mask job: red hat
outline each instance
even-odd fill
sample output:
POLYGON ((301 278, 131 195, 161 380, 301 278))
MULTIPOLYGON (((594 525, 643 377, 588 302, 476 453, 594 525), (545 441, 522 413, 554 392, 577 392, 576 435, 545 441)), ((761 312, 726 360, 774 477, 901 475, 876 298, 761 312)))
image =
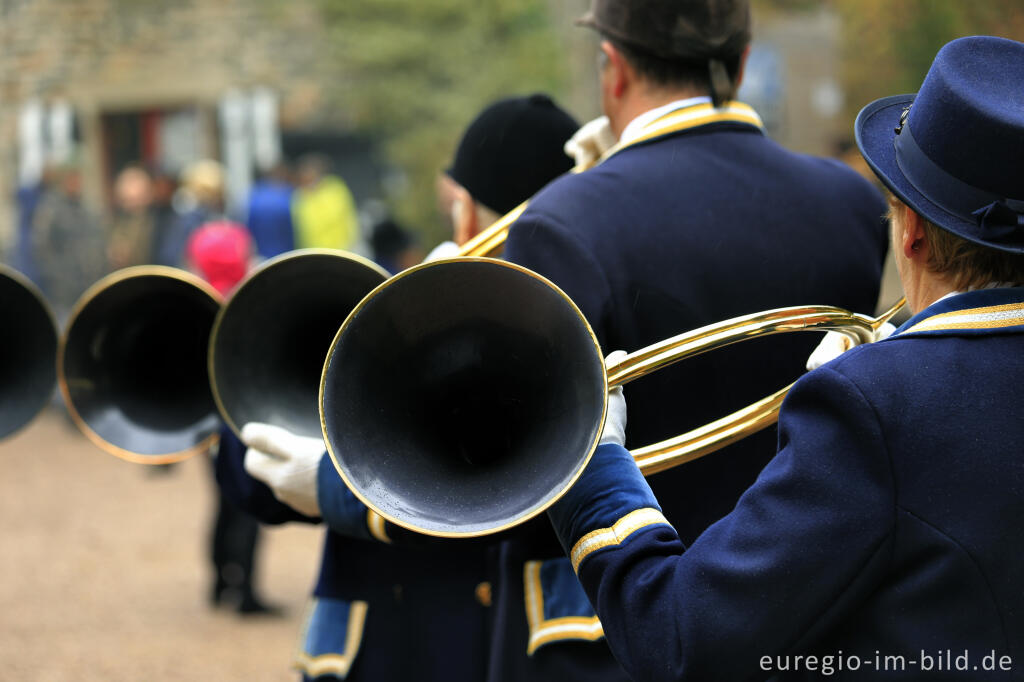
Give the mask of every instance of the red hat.
POLYGON ((189 260, 197 270, 199 274, 223 295, 237 284, 247 273, 253 248, 253 242, 248 230, 243 225, 230 221, 215 221, 205 223, 195 230, 189 239, 186 250, 189 260))

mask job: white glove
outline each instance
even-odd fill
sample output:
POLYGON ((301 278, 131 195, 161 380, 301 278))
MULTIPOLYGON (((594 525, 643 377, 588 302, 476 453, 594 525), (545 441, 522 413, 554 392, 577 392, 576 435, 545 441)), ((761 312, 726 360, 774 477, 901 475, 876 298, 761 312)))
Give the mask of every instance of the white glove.
POLYGON ((440 243, 431 250, 424 260, 424 262, 431 262, 442 259, 458 257, 459 246, 453 241, 448 240, 440 243))
POLYGON ((565 153, 574 159, 577 166, 590 167, 609 149, 616 144, 617 140, 612 130, 607 116, 601 116, 581 126, 571 138, 565 143, 564 148, 565 153))
MULTIPOLYGON (((820 367, 853 347, 854 343, 850 338, 840 332, 828 331, 807 360, 806 366, 809 371, 820 367)), ((895 331, 896 327, 890 323, 886 322, 875 332, 872 342, 887 338, 895 331)))
POLYGON ((262 423, 246 423, 242 429, 241 438, 248 447, 244 461, 244 468, 253 477, 267 484, 279 500, 301 513, 314 518, 321 515, 317 497, 317 478, 320 461, 325 452, 323 439, 300 436, 279 427, 262 423))
MULTIPOLYGON (((617 386, 609 390, 607 412, 603 430, 599 444, 613 443, 624 446, 627 417, 627 409, 622 386, 617 386)), ((605 359, 606 366, 612 365, 628 354, 620 350, 611 352, 605 359)))

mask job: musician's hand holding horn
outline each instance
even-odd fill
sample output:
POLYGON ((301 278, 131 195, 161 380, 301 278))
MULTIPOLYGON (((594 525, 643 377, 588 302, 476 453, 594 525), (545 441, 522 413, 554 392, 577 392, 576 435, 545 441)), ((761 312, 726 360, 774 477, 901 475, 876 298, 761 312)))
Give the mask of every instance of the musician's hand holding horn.
POLYGON ((318 472, 325 448, 322 438, 300 436, 273 425, 253 422, 245 425, 241 433, 242 440, 248 447, 244 462, 245 470, 252 476, 268 485, 279 500, 301 513, 311 517, 322 516, 318 500, 318 472))
MULTIPOLYGON (((566 544, 579 536, 579 528, 591 525, 594 517, 610 514, 621 505, 621 481, 634 478, 638 488, 647 492, 642 507, 654 508, 660 514, 660 509, 644 477, 630 452, 624 448, 627 414, 626 403, 621 385, 609 389, 607 412, 603 431, 599 443, 588 465, 572 488, 548 509, 549 517, 566 551, 571 553, 572 547, 566 544)), ((606 356, 606 365, 613 365, 627 353, 623 351, 615 351, 606 356)))
MULTIPOLYGON (((806 365, 808 371, 814 370, 837 357, 857 344, 847 335, 837 331, 828 331, 808 358, 806 365)), ((886 321, 876 331, 873 341, 883 340, 892 334, 897 328, 892 324, 886 321)))

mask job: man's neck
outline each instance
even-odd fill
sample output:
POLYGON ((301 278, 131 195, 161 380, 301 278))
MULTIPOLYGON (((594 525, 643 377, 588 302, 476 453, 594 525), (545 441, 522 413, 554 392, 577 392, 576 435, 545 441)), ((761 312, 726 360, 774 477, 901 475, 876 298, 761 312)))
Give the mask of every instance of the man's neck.
POLYGON ((909 283, 904 282, 904 288, 909 306, 914 315, 943 298, 958 293, 954 286, 944 278, 925 270, 920 273, 916 280, 909 283))
POLYGON ((676 101, 702 96, 707 96, 707 93, 694 88, 667 89, 653 88, 646 88, 637 90, 617 102, 618 106, 615 112, 608 113, 613 132, 619 137, 628 124, 636 118, 646 112, 669 104, 676 101))

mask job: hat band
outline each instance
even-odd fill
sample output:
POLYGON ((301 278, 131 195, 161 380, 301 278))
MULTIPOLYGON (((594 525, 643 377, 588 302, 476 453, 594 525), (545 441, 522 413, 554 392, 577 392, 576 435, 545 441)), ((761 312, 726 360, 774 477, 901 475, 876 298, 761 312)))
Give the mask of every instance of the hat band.
POLYGON ((908 120, 894 137, 896 163, 906 179, 931 202, 952 216, 970 223, 976 223, 984 227, 985 218, 990 215, 993 204, 1024 216, 1024 201, 1004 197, 978 188, 962 181, 947 172, 936 164, 922 151, 912 133, 908 120))

